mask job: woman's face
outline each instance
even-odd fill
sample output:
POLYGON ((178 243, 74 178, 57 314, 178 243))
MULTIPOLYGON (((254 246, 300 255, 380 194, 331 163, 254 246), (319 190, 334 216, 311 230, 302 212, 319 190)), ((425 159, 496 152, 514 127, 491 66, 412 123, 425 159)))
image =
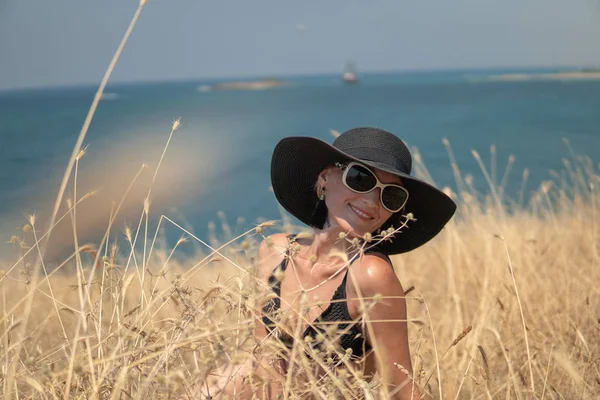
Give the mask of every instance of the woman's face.
MULTIPOLYGON (((321 175, 324 180, 324 185, 326 188, 325 199, 328 210, 328 217, 329 223, 333 226, 339 226, 345 231, 351 231, 360 236, 376 231, 380 227, 392 216, 392 213, 382 206, 380 199, 380 187, 367 193, 357 193, 346 187, 342 181, 343 170, 335 167, 329 167, 321 175)), ((373 168, 370 168, 376 175, 380 182, 384 183, 402 184, 401 178, 384 171, 373 168)))

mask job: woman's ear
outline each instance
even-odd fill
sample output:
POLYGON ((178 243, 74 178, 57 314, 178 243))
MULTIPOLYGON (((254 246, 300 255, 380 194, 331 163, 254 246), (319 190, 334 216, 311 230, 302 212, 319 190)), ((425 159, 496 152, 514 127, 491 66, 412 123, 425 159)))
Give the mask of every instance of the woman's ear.
POLYGON ((320 185, 322 185, 327 181, 327 177, 329 173, 330 169, 331 168, 326 168, 319 174, 318 179, 318 181, 320 185))

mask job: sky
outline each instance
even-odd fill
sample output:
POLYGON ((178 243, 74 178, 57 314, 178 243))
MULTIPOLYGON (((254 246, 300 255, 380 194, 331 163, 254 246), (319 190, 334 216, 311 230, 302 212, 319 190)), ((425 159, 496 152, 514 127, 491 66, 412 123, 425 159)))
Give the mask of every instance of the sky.
MULTIPOLYGON (((261 76, 277 76, 342 72, 346 59, 353 60, 360 71, 422 70, 509 67, 600 66, 600 0, 302 0, 149 0, 112 76, 111 82, 149 81, 261 76)), ((23 88, 99 83, 137 7, 138 0, 0 0, 0 89, 23 88)))

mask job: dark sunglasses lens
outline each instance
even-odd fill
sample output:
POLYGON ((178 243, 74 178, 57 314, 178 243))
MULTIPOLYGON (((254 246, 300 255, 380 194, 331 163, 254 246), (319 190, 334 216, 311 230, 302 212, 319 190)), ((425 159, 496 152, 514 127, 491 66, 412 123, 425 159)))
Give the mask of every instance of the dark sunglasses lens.
POLYGON ((361 166, 357 165, 353 165, 347 172, 346 177, 346 184, 353 190, 360 192, 367 192, 371 190, 376 186, 377 180, 375 176, 367 169, 361 166))
POLYGON ((408 196, 406 191, 398 187, 388 186, 383 189, 382 195, 382 203, 388 210, 396 212, 400 210, 405 204, 407 200, 408 196))

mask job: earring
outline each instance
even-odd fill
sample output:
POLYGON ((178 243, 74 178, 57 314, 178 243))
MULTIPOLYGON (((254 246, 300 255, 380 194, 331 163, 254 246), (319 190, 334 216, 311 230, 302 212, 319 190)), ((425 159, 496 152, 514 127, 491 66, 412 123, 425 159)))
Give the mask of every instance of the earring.
POLYGON ((324 227, 327 217, 328 212, 325 200, 325 193, 326 189, 323 185, 321 188, 321 193, 319 197, 319 201, 317 203, 311 219, 311 225, 316 228, 321 229, 324 227))

